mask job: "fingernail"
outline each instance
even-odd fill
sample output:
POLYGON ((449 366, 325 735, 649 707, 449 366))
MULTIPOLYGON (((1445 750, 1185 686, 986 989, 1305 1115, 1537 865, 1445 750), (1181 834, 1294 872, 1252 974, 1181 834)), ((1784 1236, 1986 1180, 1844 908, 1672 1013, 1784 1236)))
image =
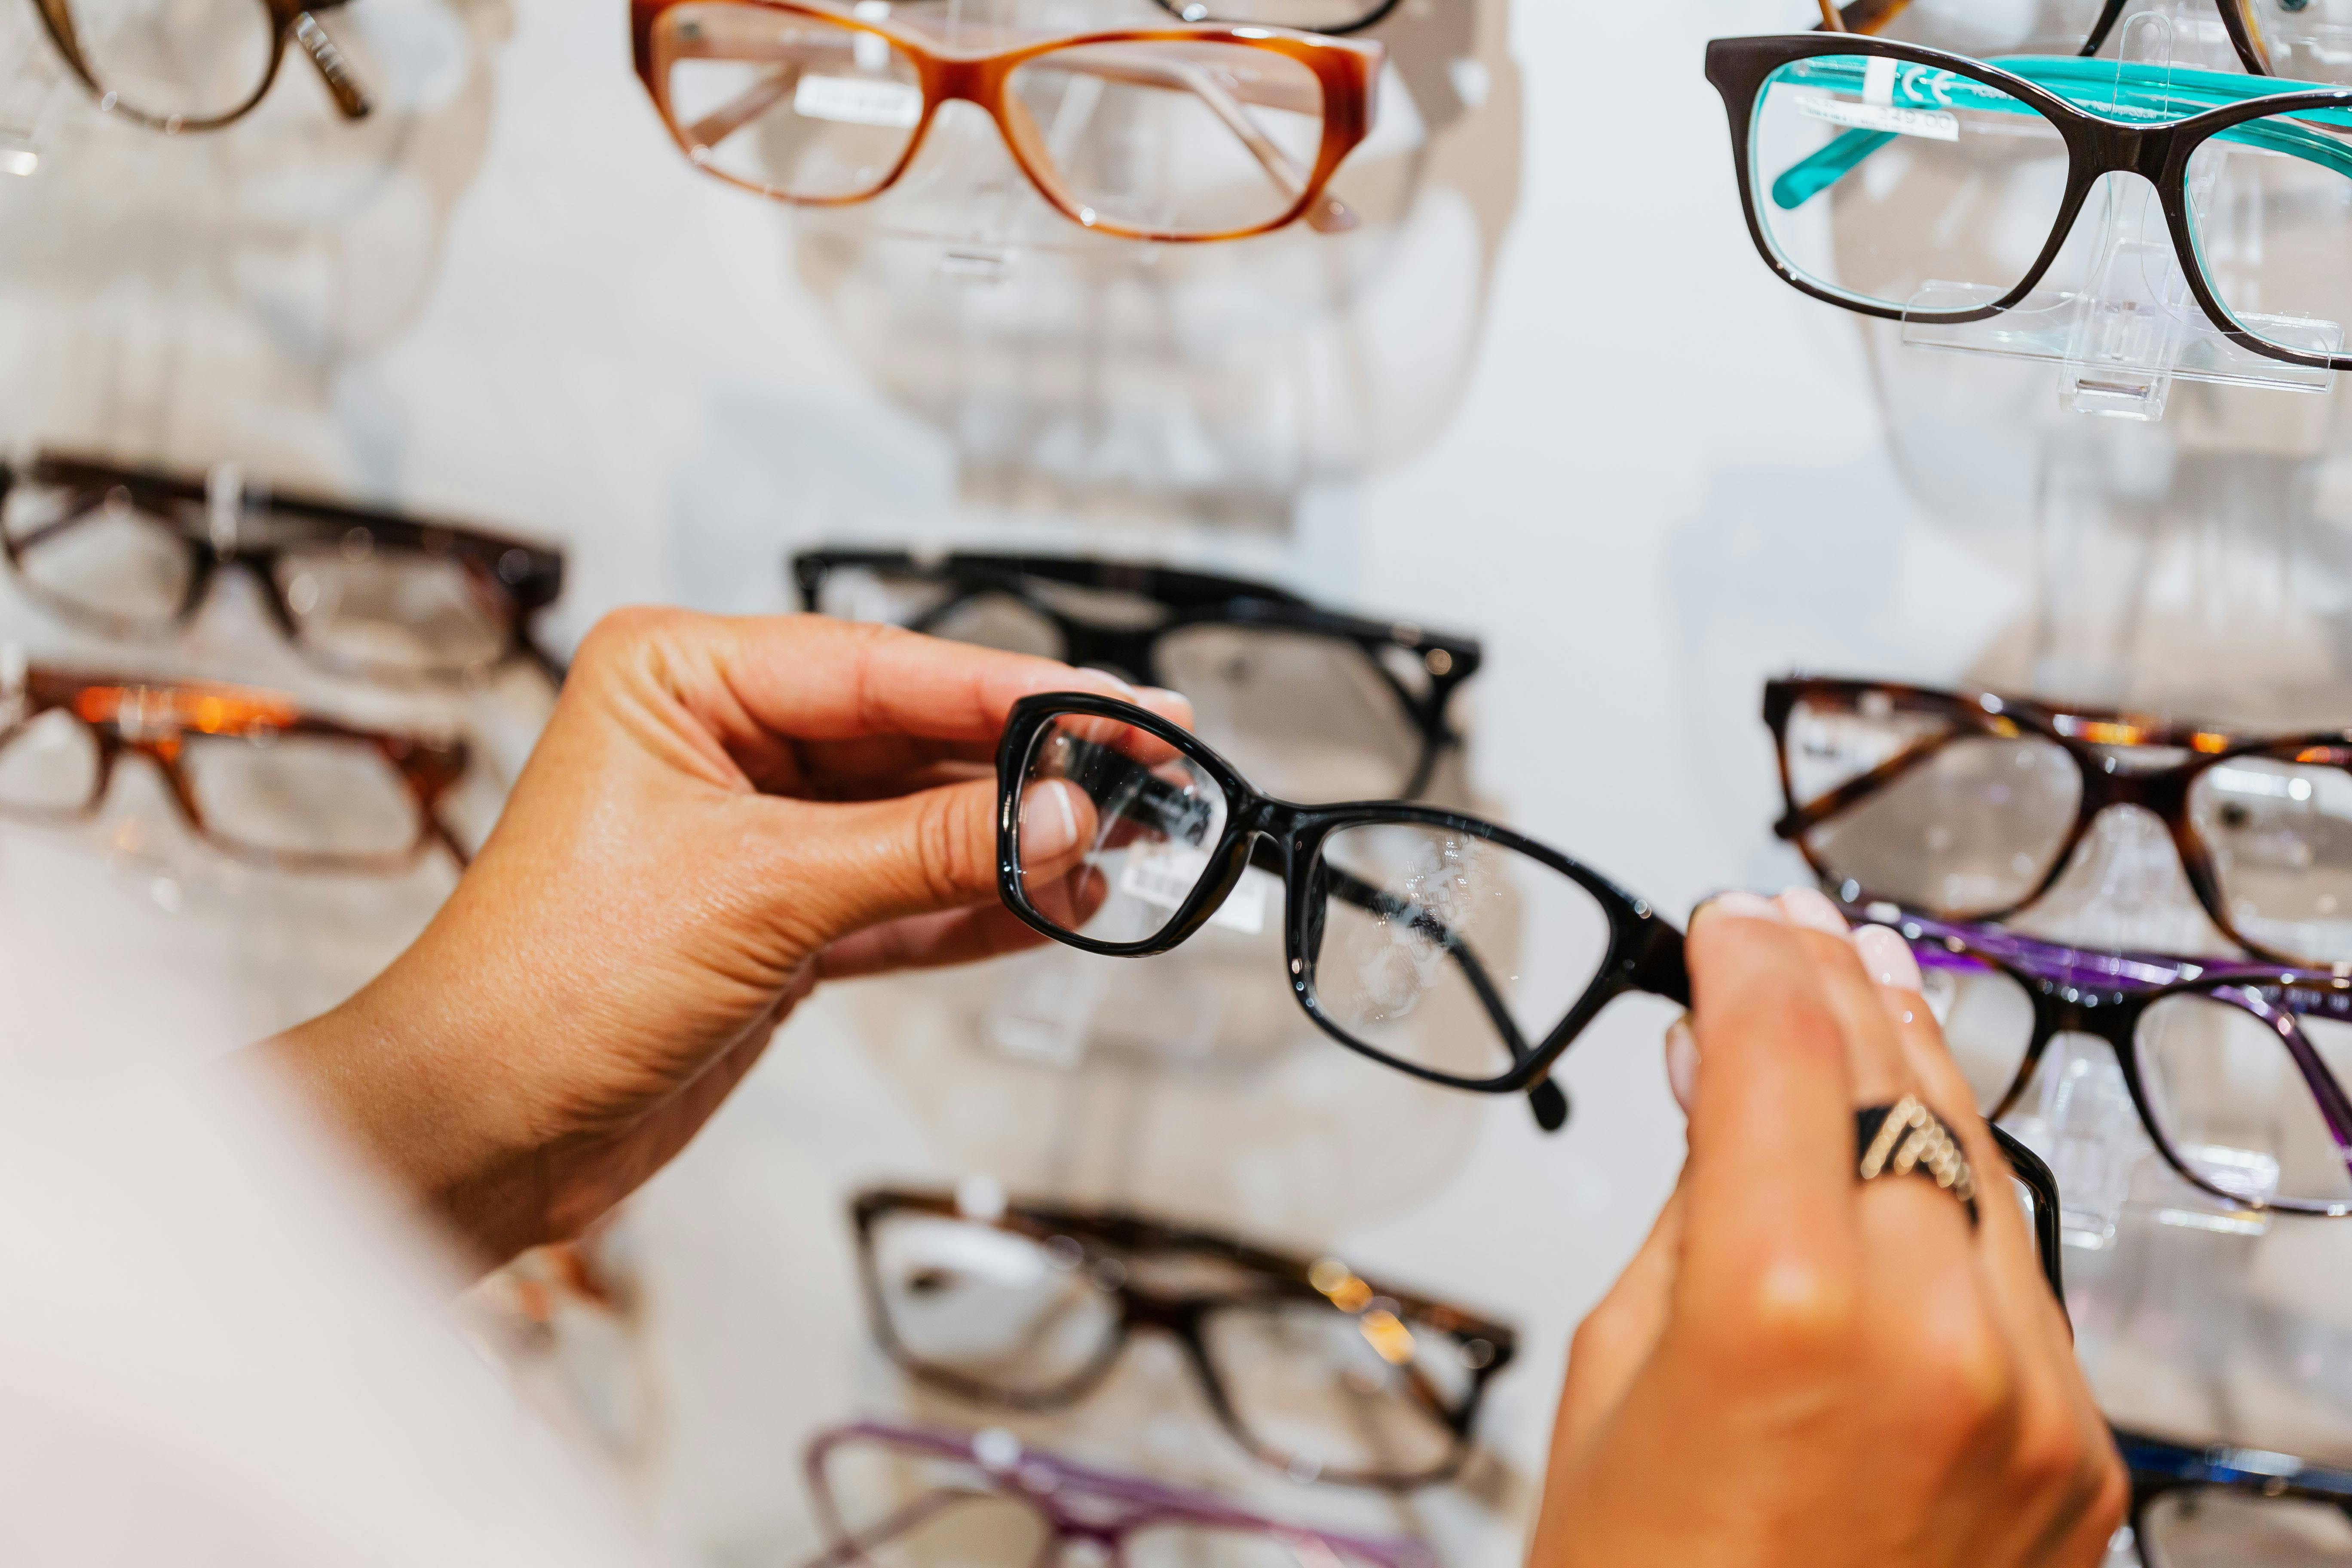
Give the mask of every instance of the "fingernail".
POLYGON ((1852 929, 1832 901, 1816 889, 1801 885, 1790 887, 1781 894, 1778 901, 1790 919, 1796 924, 1838 936, 1846 936, 1852 929))
POLYGON ((1759 895, 1742 889, 1735 889, 1715 895, 1700 903, 1694 910, 1691 919, 1694 925, 1702 915, 1718 914, 1786 923, 1787 916, 1778 905, 1759 895))
POLYGON ((1922 992, 1921 972, 1909 945, 1896 931, 1882 925, 1865 925, 1853 933, 1853 943, 1867 973, 1880 984, 1912 993, 1922 992))
POLYGON ((1062 781, 1048 781, 1032 786, 1024 797, 1021 816, 1021 847, 1023 862, 1049 860, 1062 856, 1076 846, 1080 834, 1070 797, 1073 785, 1062 781))
POLYGON ((1698 1064, 1698 1051, 1685 1015, 1669 1026, 1664 1037, 1665 1065, 1670 1087, 1676 1103, 1688 1114, 1691 1105, 1698 1064))

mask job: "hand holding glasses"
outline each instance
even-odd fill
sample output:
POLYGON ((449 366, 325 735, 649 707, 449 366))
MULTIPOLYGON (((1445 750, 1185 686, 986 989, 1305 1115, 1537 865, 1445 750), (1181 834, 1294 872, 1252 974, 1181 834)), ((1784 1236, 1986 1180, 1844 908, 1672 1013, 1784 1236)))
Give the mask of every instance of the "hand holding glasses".
POLYGON ((216 130, 237 121, 257 106, 274 82, 289 41, 303 48, 344 118, 360 120, 372 110, 368 97, 350 62, 319 22, 317 15, 350 3, 339 0, 31 0, 43 23, 73 73, 108 111, 166 133, 216 130))
POLYGON ((866 0, 847 11, 816 0, 631 0, 635 68, 682 153, 714 176, 774 199, 818 205, 860 202, 882 194, 906 172, 945 101, 962 99, 995 121, 1015 162, 1045 200, 1076 223, 1118 237, 1160 241, 1229 240, 1280 227, 1304 216, 1318 230, 1343 231, 1357 220, 1324 189, 1339 164, 1370 132, 1381 46, 1254 27, 1206 26, 1095 31, 975 50, 945 47, 892 16, 888 0, 866 0), (1169 156, 1139 160, 1132 147, 1145 134, 1165 137, 1169 156))

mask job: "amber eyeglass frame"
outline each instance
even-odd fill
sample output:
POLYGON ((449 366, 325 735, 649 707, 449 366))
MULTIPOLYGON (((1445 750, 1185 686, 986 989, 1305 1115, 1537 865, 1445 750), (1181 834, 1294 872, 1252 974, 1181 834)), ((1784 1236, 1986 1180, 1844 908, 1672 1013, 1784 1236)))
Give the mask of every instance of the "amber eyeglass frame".
POLYGON ((1102 1384, 1139 1329, 1175 1338, 1221 1426, 1253 1458, 1276 1468, 1290 1468, 1297 1457, 1255 1432, 1234 1402, 1206 1331, 1219 1312, 1301 1302, 1361 1320, 1378 1313, 1463 1347, 1482 1342, 1486 1359, 1468 1367, 1461 1396, 1448 1402, 1416 1372, 1408 1385, 1427 1416, 1444 1426, 1451 1439, 1444 1459, 1433 1467, 1413 1471, 1319 1469, 1314 1479, 1327 1484, 1402 1491, 1444 1481, 1459 1472, 1474 1444, 1472 1433, 1490 1380, 1512 1362, 1518 1347, 1516 1328, 1445 1302, 1365 1279, 1335 1258, 1309 1258, 1268 1248, 1222 1232, 1185 1226, 1120 1207, 1090 1207, 1052 1203, 1014 1203, 988 1216, 966 1213, 952 1193, 877 1186, 854 1196, 850 1212, 858 1244, 860 1281, 875 1340, 894 1363, 919 1380, 971 1402, 1029 1412, 1058 1410, 1078 1403, 1102 1384), (1119 1307, 1093 1358, 1060 1384, 1031 1392, 1007 1387, 922 1360, 901 1339, 886 1303, 875 1232, 885 1220, 905 1214, 990 1226, 1044 1244, 1065 1238, 1077 1247, 1077 1263, 1119 1307), (1167 1290, 1139 1286, 1129 1279, 1127 1261, 1138 1258, 1213 1259, 1248 1279, 1221 1289, 1167 1290))
POLYGON ((1335 231, 1354 226, 1353 215, 1324 191, 1339 166, 1369 133, 1384 50, 1378 43, 1261 27, 1205 24, 1092 31, 1044 37, 1002 50, 949 49, 893 21, 866 20, 814 0, 631 0, 633 48, 636 72, 681 153, 712 177, 773 200, 817 207, 856 205, 881 195, 898 181, 920 152, 941 105, 953 99, 971 102, 992 119, 1017 165, 1048 203, 1076 224, 1117 237, 1163 243, 1206 243, 1243 238, 1280 228, 1307 215, 1316 227, 1335 231), (1317 77, 1322 93, 1323 134, 1315 163, 1292 205, 1268 221, 1231 230, 1194 233, 1136 228, 1093 216, 1061 184, 1034 121, 1007 86, 1013 70, 1034 58, 1076 46, 1153 42, 1227 44, 1272 51, 1302 64, 1317 77), (898 160, 871 189, 845 195, 796 197, 737 178, 702 160, 672 110, 665 83, 676 57, 667 47, 658 23, 667 13, 682 5, 720 4, 803 16, 886 39, 916 68, 923 98, 921 113, 898 160))
POLYGON ((347 120, 358 121, 372 112, 373 105, 347 57, 320 25, 314 14, 347 5, 351 0, 253 0, 270 15, 273 40, 268 65, 260 82, 242 103, 218 115, 196 118, 152 115, 123 100, 100 79, 86 58, 71 14, 71 0, 32 0, 47 31, 76 78, 97 98, 102 110, 166 134, 219 130, 247 115, 266 97, 280 71, 289 42, 299 46, 318 70, 340 113, 347 120))
MULTIPOLYGON (((1824 862, 1806 838, 1810 830, 1901 779, 1954 742, 1979 735, 2010 740, 2032 734, 2064 751, 2080 776, 2075 819, 2025 895, 1996 908, 1922 910, 1945 920, 2002 921, 2037 901, 2060 879, 2095 818, 2112 805, 2140 805, 2163 822, 2199 904, 2224 934, 2257 957, 2285 963, 2328 965, 2328 956, 2294 953, 2252 940, 2239 928, 2230 911, 2214 859, 2189 815, 2189 798, 2198 776, 2218 764, 2249 757, 2352 769, 2352 731, 2252 735, 2212 725, 2172 721, 2116 710, 2057 704, 1977 690, 1946 690, 1884 681, 1800 677, 1769 680, 1764 691, 1763 718, 1772 733, 1786 810, 1772 828, 1777 837, 1793 843, 1825 885, 1841 888, 1849 879, 1824 862), (1790 765, 1789 721, 1800 701, 1822 702, 1849 710, 1874 695, 1887 700, 1894 711, 1930 714, 1950 724, 1808 802, 1798 802, 1790 765), (2168 766, 2110 770, 2104 753, 2125 747, 2181 751, 2187 758, 2168 766)), ((1889 897, 1887 890, 1853 884, 1843 894, 1851 902, 1889 897)))
POLYGON ((158 769, 186 823, 206 843, 235 859, 286 870, 394 875, 413 864, 429 847, 437 844, 464 869, 471 858, 441 814, 441 802, 466 773, 470 753, 462 739, 438 739, 356 727, 308 712, 285 694, 238 686, 177 682, 34 665, 25 668, 21 681, 0 692, 0 746, 9 742, 30 722, 51 710, 66 711, 93 735, 98 763, 89 796, 77 807, 55 811, 0 805, 0 816, 52 824, 85 820, 96 815, 110 790, 116 764, 125 752, 144 756, 158 769), (372 747, 400 777, 417 810, 417 837, 407 848, 382 855, 316 854, 269 849, 219 834, 207 820, 183 764, 190 734, 253 740, 280 734, 324 737, 372 747))

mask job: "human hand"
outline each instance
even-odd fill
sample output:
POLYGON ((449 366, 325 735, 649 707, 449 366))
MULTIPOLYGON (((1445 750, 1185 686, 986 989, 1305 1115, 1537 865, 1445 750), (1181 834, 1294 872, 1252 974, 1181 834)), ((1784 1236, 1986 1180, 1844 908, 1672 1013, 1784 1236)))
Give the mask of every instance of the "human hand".
MULTIPOLYGON (((1189 723, 1184 700, 1050 661, 814 616, 721 618, 661 609, 611 615, 582 646, 554 712, 490 837, 449 901, 412 947, 352 999, 262 1048, 399 1181, 441 1211, 491 1258, 577 1233, 676 1155, 760 1057, 781 1019, 821 980, 972 960, 1043 942, 1000 904, 996 886, 994 746, 1012 704, 1037 691, 1086 690, 1125 697, 1189 723)), ((1024 856, 1052 875, 1056 847, 1034 822, 1024 831, 1024 856)), ((1085 851, 1066 809, 1043 819, 1069 825, 1068 865, 1085 851)))
POLYGON ((1801 1568, 2096 1564, 2127 1501, 2127 1480, 2078 1366, 2000 1154, 1919 992, 1919 972, 1901 937, 1881 927, 1853 933, 1822 895, 1801 889, 1775 902, 1735 893, 1701 907, 1686 940, 1694 1006, 1677 1074, 1688 1086, 1689 1153, 1677 1188, 1633 1264, 1575 1334, 1530 1568, 1684 1563, 1801 1568), (1953 1195, 1921 1179, 1857 1180, 1854 1110, 1917 1093, 1961 1139, 1979 1182, 1977 1227, 1953 1195))

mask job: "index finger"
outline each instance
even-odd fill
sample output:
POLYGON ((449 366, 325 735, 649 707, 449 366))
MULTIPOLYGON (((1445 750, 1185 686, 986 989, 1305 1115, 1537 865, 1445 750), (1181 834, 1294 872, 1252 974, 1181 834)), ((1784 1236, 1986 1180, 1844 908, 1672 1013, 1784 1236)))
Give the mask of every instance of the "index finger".
POLYGON ((1748 901, 1735 894, 1697 910, 1685 943, 1699 1060, 1690 1114, 1685 1261, 1680 1282, 1694 1306, 1795 1326, 1807 1318, 1832 1319, 1844 1312, 1859 1245, 1853 1091, 1840 1026, 1798 929, 1776 919, 1744 913, 1748 901))

